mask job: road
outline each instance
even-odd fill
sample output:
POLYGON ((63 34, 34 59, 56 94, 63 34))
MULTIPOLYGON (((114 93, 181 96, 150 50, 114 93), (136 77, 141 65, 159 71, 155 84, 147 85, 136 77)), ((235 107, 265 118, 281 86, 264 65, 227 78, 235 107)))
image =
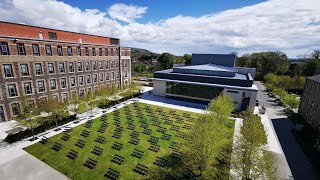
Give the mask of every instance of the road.
MULTIPOLYGON (((257 99, 259 100, 261 107, 263 104, 266 108, 266 115, 271 121, 278 138, 279 142, 280 143, 287 162, 291 170, 292 175, 295 180, 315 180, 320 179, 316 171, 313 167, 295 139, 291 131, 294 127, 294 125, 291 121, 283 112, 284 108, 274 103, 274 98, 269 97, 265 91, 264 85, 260 82, 255 82, 259 90, 258 92, 257 99)), ((283 171, 288 171, 281 166, 285 161, 281 155, 277 155, 278 167, 280 172, 283 171)))

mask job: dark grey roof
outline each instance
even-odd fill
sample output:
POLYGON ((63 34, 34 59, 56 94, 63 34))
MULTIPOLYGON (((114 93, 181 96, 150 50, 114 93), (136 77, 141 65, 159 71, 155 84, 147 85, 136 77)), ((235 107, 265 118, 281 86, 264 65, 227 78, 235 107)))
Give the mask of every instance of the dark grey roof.
POLYGON ((192 54, 192 58, 191 65, 197 65, 208 64, 212 64, 224 66, 233 67, 235 66, 236 55, 232 54, 192 54))
POLYGON ((318 82, 320 82, 320 75, 317 75, 309 77, 308 78, 318 82))

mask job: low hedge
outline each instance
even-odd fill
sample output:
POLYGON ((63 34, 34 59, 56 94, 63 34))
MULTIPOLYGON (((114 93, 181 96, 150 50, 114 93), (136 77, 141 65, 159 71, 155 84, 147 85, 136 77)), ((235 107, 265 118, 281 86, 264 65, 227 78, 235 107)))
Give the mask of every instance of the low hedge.
MULTIPOLYGON (((13 134, 7 136, 4 141, 9 143, 13 143, 32 136, 32 131, 29 129, 24 130, 26 131, 21 131, 17 133, 13 134)), ((128 100, 129 99, 137 97, 141 95, 143 93, 137 93, 132 96, 125 97, 119 100, 113 101, 115 100, 109 101, 102 101, 98 102, 98 107, 102 109, 105 109, 110 107, 114 105, 115 104, 123 102, 128 100)), ((40 133, 44 132, 55 127, 55 122, 45 120, 47 119, 45 118, 43 119, 44 123, 43 124, 34 129, 34 134, 36 135, 40 133)), ((68 117, 61 120, 58 124, 58 125, 62 125, 67 123, 76 119, 76 115, 72 115, 68 117)))
MULTIPOLYGON (((8 135, 4 140, 5 142, 12 143, 16 142, 21 140, 32 136, 32 132, 30 129, 26 129, 26 130, 18 132, 18 133, 8 135)), ((39 126, 38 127, 34 129, 34 134, 36 135, 40 133, 45 132, 45 131, 53 128, 54 126, 55 128, 55 122, 49 121, 45 119, 47 118, 43 118, 44 123, 39 126)), ((76 119, 75 115, 72 115, 59 121, 58 125, 62 125, 74 120, 76 119)))

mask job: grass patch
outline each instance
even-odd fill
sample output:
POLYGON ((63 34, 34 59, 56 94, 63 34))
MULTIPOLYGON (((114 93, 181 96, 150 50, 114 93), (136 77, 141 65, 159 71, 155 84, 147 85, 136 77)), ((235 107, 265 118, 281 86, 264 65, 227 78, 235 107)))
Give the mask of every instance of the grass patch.
MULTIPOLYGON (((199 114, 140 103, 136 103, 127 106, 116 111, 106 115, 107 128, 104 133, 97 132, 103 123, 103 117, 99 117, 91 122, 91 127, 84 127, 89 125, 84 124, 74 128, 69 132, 61 133, 48 139, 45 144, 37 143, 26 148, 26 151, 72 179, 107 179, 104 175, 108 172, 109 168, 119 172, 119 179, 139 179, 148 178, 148 174, 144 176, 133 171, 138 164, 148 167, 149 171, 159 167, 153 163, 156 162, 158 157, 164 157, 172 154, 172 148, 169 148, 173 142, 180 143, 186 141, 181 137, 181 133, 188 133, 189 129, 185 128, 185 124, 193 125, 198 115, 199 114), (155 144, 161 148, 158 152, 154 152, 148 149, 152 143, 148 141, 152 135, 160 140, 155 144), (129 143, 133 130, 140 133, 135 139, 139 139, 139 143, 136 145, 129 143), (89 158, 97 162, 93 169, 83 166, 89 158), (157 131, 159 126, 165 128, 165 134, 172 135, 169 140, 162 139, 163 133, 157 131), (118 139, 112 137, 118 126, 123 127, 120 138, 118 139), (117 155, 123 158, 123 163, 119 165, 111 161, 117 155), (148 129, 152 130, 151 135, 143 134, 144 128, 140 126, 147 123, 148 129), (144 153, 140 159, 131 155, 136 149, 144 153), (104 150, 99 156, 92 153, 96 146, 104 150), (111 148, 116 142, 123 144, 121 151, 111 148), (78 154, 73 161, 67 156, 70 151, 74 151, 78 154), (84 148, 81 148, 75 145, 79 139, 85 142, 84 148), (56 142, 62 145, 59 151, 51 149, 56 142), (130 114, 132 117, 131 123, 136 127, 132 130, 128 129, 130 119, 130 114), (88 138, 81 136, 82 131, 90 131, 88 138), (99 136, 103 137, 106 142, 100 143, 95 141, 99 136), (71 135, 67 141, 61 139, 66 134, 71 135), (179 126, 179 132, 170 129, 173 126, 179 126), (119 125, 115 125, 117 117, 119 117, 119 125), (175 111, 176 115, 172 115, 172 111, 175 111), (179 123, 178 116, 182 119, 179 123), (186 117, 187 113, 191 117, 186 117), (160 122, 158 126, 156 122, 160 122), (192 122, 189 120, 195 120, 192 122), (154 120, 156 117, 157 121, 154 120)), ((233 134, 234 123, 229 131, 233 134)))

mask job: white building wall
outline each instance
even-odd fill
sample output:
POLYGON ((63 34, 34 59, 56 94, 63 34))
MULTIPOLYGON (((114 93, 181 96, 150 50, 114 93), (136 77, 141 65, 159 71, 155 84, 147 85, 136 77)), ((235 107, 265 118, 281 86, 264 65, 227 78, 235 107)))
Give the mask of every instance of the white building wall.
POLYGON ((159 96, 163 96, 163 98, 166 94, 166 81, 153 80, 153 95, 159 96))
POLYGON ((230 96, 233 100, 236 105, 236 109, 238 110, 242 109, 241 108, 242 97, 243 91, 236 90, 230 89, 225 88, 223 92, 225 94, 230 96))

